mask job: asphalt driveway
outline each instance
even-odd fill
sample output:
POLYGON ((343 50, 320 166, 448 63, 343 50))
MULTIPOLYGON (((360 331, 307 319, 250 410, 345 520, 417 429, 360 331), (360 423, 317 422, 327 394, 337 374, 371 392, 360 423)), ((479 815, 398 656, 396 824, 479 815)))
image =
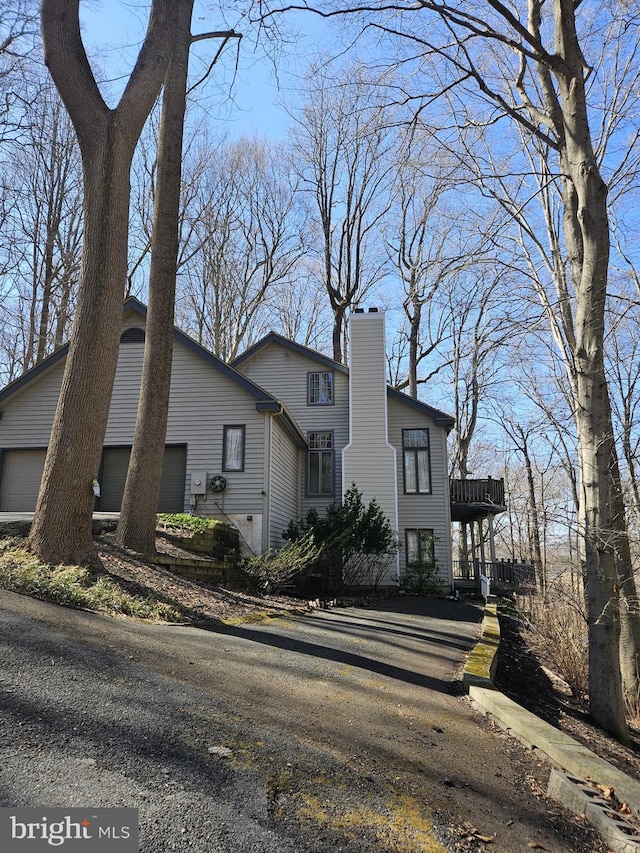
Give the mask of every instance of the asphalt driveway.
POLYGON ((478 836, 492 837, 494 853, 516 853, 537 844, 554 853, 599 851, 586 835, 577 842, 564 814, 531 791, 531 780, 544 771, 534 757, 489 729, 460 694, 458 676, 465 653, 478 635, 481 612, 471 605, 402 598, 368 610, 340 609, 207 631, 194 628, 152 625, 61 608, 0 590, 0 806, 126 806, 139 808, 141 851, 189 850, 216 853, 334 851, 370 853, 485 849, 478 836))

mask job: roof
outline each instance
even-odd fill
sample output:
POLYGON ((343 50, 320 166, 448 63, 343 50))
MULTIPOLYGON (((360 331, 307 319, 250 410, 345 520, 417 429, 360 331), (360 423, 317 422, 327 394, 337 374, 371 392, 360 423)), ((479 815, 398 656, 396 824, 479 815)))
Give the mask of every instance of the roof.
POLYGON ((232 365, 239 365, 253 357, 264 348, 273 343, 278 344, 308 358, 316 361, 326 367, 347 374, 349 369, 343 364, 334 360, 327 356, 314 350, 282 336, 275 332, 271 331, 264 337, 257 342, 232 361, 232 365))
MULTIPOLYGON (((272 395, 209 351, 176 327, 174 327, 173 338, 222 374, 240 386, 256 400, 256 410, 261 411, 270 411, 281 415, 289 432, 301 446, 306 447, 306 440, 299 427, 283 405, 272 395)), ((0 391, 0 403, 5 401, 52 368, 52 367, 68 355, 69 343, 67 343, 0 391)), ((131 311, 146 319, 147 307, 134 297, 129 297, 124 301, 123 312, 131 311)))
MULTIPOLYGON (((349 370, 347 366, 311 349, 284 337, 272 331, 250 347, 233 361, 233 365, 241 365, 246 361, 252 358, 262 350, 271 344, 277 344, 315 361, 330 369, 348 374, 349 370)), ((455 425, 455 419, 451 416, 397 390, 391 386, 387 386, 388 396, 417 410, 434 420, 437 425, 443 427, 449 432, 455 425)))
POLYGON ((455 425, 455 419, 451 416, 441 411, 436 409, 417 399, 411 397, 388 385, 387 390, 388 396, 420 411, 434 420, 437 425, 443 427, 449 432, 455 425))

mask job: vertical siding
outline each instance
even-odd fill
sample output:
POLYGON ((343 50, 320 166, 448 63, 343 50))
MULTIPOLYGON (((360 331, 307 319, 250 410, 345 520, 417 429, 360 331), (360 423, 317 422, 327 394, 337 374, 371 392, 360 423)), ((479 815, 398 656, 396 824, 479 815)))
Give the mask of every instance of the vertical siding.
POLYGON ((433 529, 436 538, 435 553, 441 579, 448 587, 452 582, 452 567, 449 490, 447 466, 446 431, 426 415, 394 398, 389 398, 389 439, 397 447, 397 466, 399 535, 403 549, 400 554, 401 573, 406 565, 406 556, 404 552, 405 532, 406 528, 433 529), (427 495, 404 494, 402 442, 402 429, 429 428, 432 493, 427 495))

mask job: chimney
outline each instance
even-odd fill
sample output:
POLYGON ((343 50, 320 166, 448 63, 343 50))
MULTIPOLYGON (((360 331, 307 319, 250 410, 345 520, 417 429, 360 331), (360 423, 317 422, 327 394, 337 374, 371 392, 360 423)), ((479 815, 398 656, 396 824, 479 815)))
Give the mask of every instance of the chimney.
MULTIPOLYGON (((343 493, 355 483, 366 505, 374 497, 395 531, 398 527, 397 518, 397 469, 396 450, 388 441, 386 359, 385 338, 385 312, 370 308, 367 313, 357 310, 350 317, 349 397, 349 442, 343 450, 342 470, 343 474, 343 493)), ((393 572, 395 576, 397 567, 394 562, 393 572)))

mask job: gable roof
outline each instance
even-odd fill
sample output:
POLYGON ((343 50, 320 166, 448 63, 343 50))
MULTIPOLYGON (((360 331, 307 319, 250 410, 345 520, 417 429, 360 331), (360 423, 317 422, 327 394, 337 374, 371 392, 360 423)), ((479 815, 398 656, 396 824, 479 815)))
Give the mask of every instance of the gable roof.
MULTIPOLYGON (((256 355, 262 350, 271 344, 278 344, 298 354, 316 361, 323 366, 348 375, 349 370, 347 366, 303 345, 290 340, 272 331, 265 336, 232 361, 232 365, 239 366, 256 355)), ((387 391, 388 396, 417 410, 434 420, 437 425, 443 427, 449 432, 455 425, 455 419, 451 416, 397 390, 388 384, 387 391)))
POLYGON ((298 354, 315 361, 332 370, 336 370, 343 373, 348 374, 348 368, 343 364, 334 360, 327 356, 314 350, 289 339, 272 331, 246 350, 232 361, 231 364, 236 366, 253 357, 264 348, 273 343, 278 344, 298 354))
POLYGON ((417 410, 433 419, 438 426, 441 426, 449 432, 455 425, 455 419, 451 416, 438 410, 419 400, 411 397, 396 389, 391 386, 387 386, 387 396, 396 400, 417 410))
MULTIPOLYGON (((299 427, 281 402, 272 395, 199 344, 183 332, 174 326, 173 336, 175 340, 225 376, 240 386, 256 400, 256 410, 261 412, 270 411, 281 415, 288 431, 302 447, 306 447, 306 440, 299 427)), ((0 391, 0 403, 5 401, 46 372, 67 356, 70 343, 66 343, 50 355, 0 391)), ((134 297, 129 297, 124 301, 123 314, 131 310, 146 319, 147 307, 134 297)))

